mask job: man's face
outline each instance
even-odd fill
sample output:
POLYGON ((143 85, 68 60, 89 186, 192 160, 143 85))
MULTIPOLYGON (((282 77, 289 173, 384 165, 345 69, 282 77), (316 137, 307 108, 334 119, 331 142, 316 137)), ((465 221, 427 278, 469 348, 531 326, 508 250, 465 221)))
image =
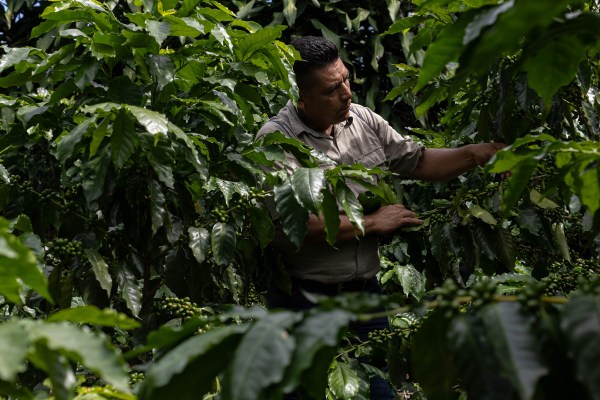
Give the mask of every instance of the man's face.
POLYGON ((339 57, 335 62, 314 71, 312 77, 310 84, 300 90, 300 94, 298 102, 298 111, 300 116, 305 123, 313 129, 317 131, 330 133, 329 128, 333 125, 344 121, 348 118, 352 95, 350 88, 349 72, 339 57))

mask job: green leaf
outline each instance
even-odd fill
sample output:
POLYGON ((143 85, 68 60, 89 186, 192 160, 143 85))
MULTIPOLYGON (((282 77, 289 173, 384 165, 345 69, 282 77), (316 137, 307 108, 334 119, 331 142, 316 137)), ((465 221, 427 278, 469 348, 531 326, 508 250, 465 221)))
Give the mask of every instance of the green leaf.
POLYGON ((537 92, 543 99, 547 107, 550 107, 552 98, 559 88, 568 84, 573 80, 576 75, 578 67, 586 54, 587 48, 583 46, 579 38, 575 35, 560 34, 544 40, 541 48, 526 58, 523 67, 528 74, 528 80, 529 86, 537 92))
POLYGON ((597 361, 598 355, 600 352, 600 296, 584 295, 573 296, 569 302, 565 306, 561 313, 561 328, 566 338, 568 348, 574 360, 575 368, 575 374, 579 381, 583 383, 592 399, 596 400, 600 399, 600 366, 597 361))
POLYGON ((78 327, 64 323, 39 323, 31 333, 37 340, 41 340, 50 350, 57 351, 74 361, 80 362, 87 368, 100 375, 105 382, 124 392, 129 393, 128 376, 117 353, 112 350, 105 339, 92 333, 85 327, 78 327))
POLYGON ((317 354, 327 349, 333 350, 337 347, 340 336, 353 318, 352 314, 344 310, 335 310, 318 312, 308 315, 294 331, 294 336, 296 343, 289 369, 286 375, 285 388, 291 390, 295 388, 303 381, 302 376, 310 373, 314 378, 310 380, 311 385, 306 389, 316 397, 324 392, 327 381, 327 376, 326 372, 333 357, 334 353, 330 352, 330 359, 326 360, 320 358, 317 365, 316 361, 317 354), (313 369, 322 371, 323 375, 314 377, 313 369))
POLYGON ((212 390, 214 378, 223 371, 230 361, 242 333, 247 329, 247 325, 232 325, 224 327, 216 328, 188 339, 167 354, 149 368, 139 389, 138 394, 140 400, 163 400, 167 398, 176 398, 182 400, 193 400, 212 390))
POLYGON ((293 26, 295 22, 297 14, 296 0, 283 0, 283 13, 287 22, 289 26, 293 26))
POLYGON ((514 302, 505 302, 488 305, 481 311, 486 334, 499 357, 501 367, 505 375, 519 394, 522 399, 527 400, 532 399, 535 393, 537 382, 548 373, 548 369, 541 361, 540 356, 537 352, 537 339, 531 330, 532 319, 521 312, 519 303, 514 302))
POLYGON ((335 188, 337 200, 342 207, 346 215, 358 228, 362 232, 364 232, 362 207, 353 191, 343 182, 338 182, 335 188))
POLYGON ((362 380, 358 373, 347 364, 338 361, 334 361, 329 373, 328 380, 330 390, 332 391, 336 398, 345 399, 351 399, 358 395, 361 386, 362 380))
POLYGON ((406 30, 414 27, 418 25, 427 19, 426 17, 418 15, 413 15, 415 16, 406 17, 398 20, 391 25, 386 31, 382 33, 382 36, 393 34, 401 33, 406 30))
POLYGON ((274 27, 266 27, 244 37, 237 43, 236 50, 240 52, 240 60, 244 61, 252 57, 257 50, 271 43, 280 37, 282 32, 287 27, 283 26, 276 26, 274 27))
POLYGON ((259 320, 249 329, 240 342, 227 372, 224 388, 223 398, 229 400, 252 400, 261 398, 261 392, 271 385, 280 382, 284 375, 285 370, 290 363, 295 345, 293 337, 288 334, 289 328, 301 318, 301 313, 287 312, 281 312, 269 313, 263 318, 259 320))
POLYGON ((535 189, 531 189, 530 194, 529 192, 529 197, 533 204, 535 204, 540 207, 544 209, 553 209, 559 207, 556 203, 545 197, 535 189))
POLYGON ((0 226, 0 293, 13 303, 22 304, 22 292, 25 285, 36 291, 45 298, 50 301, 52 300, 47 288, 47 281, 45 276, 38 266, 36 257, 32 251, 28 248, 15 236, 5 231, 9 223, 5 220, 0 218, 0 224, 5 226, 0 226))
POLYGON ((206 228, 189 227, 188 229, 189 241, 188 245, 192 252, 195 259, 201 264, 205 259, 207 254, 210 247, 210 234, 206 228))
POLYGON ((326 238, 328 243, 333 246, 336 241, 337 235, 339 231, 340 219, 340 215, 338 206, 334 195, 328 190, 324 190, 323 193, 322 212, 322 216, 324 221, 324 227, 326 234, 326 238))
POLYGON ((86 255, 92 266, 92 269, 97 280, 102 288, 106 291, 108 296, 110 297, 112 286, 112 277, 111 277, 108 265, 98 251, 94 249, 87 248, 84 251, 86 255))
POLYGON ((453 362, 453 356, 446 334, 449 328, 450 321, 440 311, 433 311, 426 318, 411 340, 411 355, 413 371, 417 380, 423 389, 428 399, 433 400, 446 400, 454 397, 454 387, 456 383, 456 371, 453 362))
POLYGON ((57 400, 72 400, 74 389, 77 381, 68 359, 63 355, 57 352, 52 351, 42 344, 36 343, 35 351, 31 354, 30 359, 35 366, 47 373, 51 384, 52 390, 57 400))
MULTIPOLYGON (((127 307, 131 312, 133 316, 137 317, 141 311, 142 305, 142 288, 137 278, 134 274, 130 266, 121 264, 117 264, 114 269, 120 297, 124 300, 127 307)), ((131 320, 131 321, 135 322, 137 321, 131 320)), ((124 326, 123 329, 127 329, 124 326)))
POLYGON ((512 1, 509 1, 484 10, 478 13, 466 27, 463 39, 463 44, 467 44, 478 38, 482 30, 494 24, 499 16, 514 6, 512 1))
POLYGON ((293 173, 290 179, 293 191, 298 203, 310 212, 317 214, 322 207, 323 197, 322 191, 325 183, 325 171, 319 168, 298 168, 293 173))
POLYGON ((100 65, 96 61, 93 61, 80 65, 75 74, 74 81, 75 84, 82 92, 86 86, 95 79, 98 69, 100 65))
POLYGON ((426 292, 426 277, 417 270, 415 269, 413 265, 409 264, 410 265, 398 265, 394 267, 394 272, 399 281, 406 296, 413 295, 418 302, 426 292))
POLYGON ((0 379, 6 381, 14 381, 18 373, 25 371, 26 367, 26 358, 31 346, 28 325, 22 324, 18 319, 5 321, 0 324, 0 353, 3 355, 0 358, 0 379))
POLYGON ((562 224, 554 223, 552 226, 552 232, 555 242, 560 253, 563 258, 568 261, 571 261, 571 259, 568 242, 563 229, 562 224))
POLYGON ((6 46, 3 50, 7 52, 0 58, 0 72, 17 64, 28 59, 30 52, 35 49, 28 47, 22 47, 6 48, 6 46))
POLYGON ((146 128, 147 132, 153 135, 167 135, 169 130, 169 121, 163 114, 147 109, 131 105, 124 106, 130 111, 140 124, 146 128))
POLYGON ((123 109, 120 109, 117 113, 114 121, 110 141, 111 151, 113 163, 117 169, 120 169, 131 157, 138 143, 135 130, 132 119, 125 113, 123 109))
POLYGON ((483 209, 479 206, 478 205, 474 205, 469 209, 469 213, 473 216, 477 218, 490 225, 494 226, 498 223, 496 219, 487 211, 483 209))
POLYGON ((292 243, 298 248, 302 246, 307 230, 308 211, 297 202, 290 180, 286 180, 280 185, 274 187, 274 197, 276 204, 276 208, 281 220, 283 230, 292 243))
POLYGON ((160 47, 164 41, 170 35, 171 31, 171 24, 167 22, 163 22, 152 20, 146 20, 146 26, 151 36, 155 39, 160 47))
POLYGON ((213 256, 217 265, 226 266, 230 263, 234 256, 236 245, 235 229, 229 224, 218 222, 213 227, 211 234, 211 243, 213 256))
POLYGON ((104 192, 104 186, 108 170, 111 162, 110 157, 110 153, 106 147, 99 151, 97 156, 82 164, 82 185, 86 201, 89 204, 101 197, 104 192))
POLYGON ((466 389, 469 396, 482 400, 502 400, 514 397, 513 389, 497 367, 499 363, 498 357, 503 357, 502 354, 496 355, 487 338, 480 320, 471 315, 462 315, 452 320, 448 334, 449 343, 453 351, 456 368, 466 389))
POLYGON ((166 208, 166 203, 165 196, 162 191, 160 184, 157 181, 153 180, 149 182, 150 204, 150 211, 152 226, 152 235, 154 236, 160 227, 164 226, 165 215, 167 211, 166 208))
POLYGON ((422 88, 441 73, 449 62, 458 60, 460 54, 464 47, 463 38, 465 29, 473 17, 472 13, 466 13, 460 15, 455 22, 447 26, 439 33, 438 37, 427 49, 422 68, 419 74, 417 82, 414 88, 415 92, 422 88))
POLYGON ((97 326, 113 326, 125 330, 137 328, 141 325, 136 321, 123 314, 111 309, 99 309, 98 307, 91 305, 60 310, 48 317, 47 321, 52 322, 65 321, 84 324, 89 324, 97 326))
POLYGON ((275 233, 275 227, 271 218, 267 210, 263 208, 253 207, 248 207, 247 211, 252 222, 252 226, 261 248, 263 249, 273 240, 275 233))

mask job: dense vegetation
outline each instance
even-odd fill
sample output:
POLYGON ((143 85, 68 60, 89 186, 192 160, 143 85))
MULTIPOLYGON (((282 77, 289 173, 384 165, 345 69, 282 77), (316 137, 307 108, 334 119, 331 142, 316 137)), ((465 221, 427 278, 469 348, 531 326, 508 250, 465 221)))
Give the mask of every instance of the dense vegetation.
POLYGON ((600 399, 600 303, 599 280, 600 220, 598 56, 600 9, 596 1, 470 0, 372 1, 362 7, 351 1, 114 1, 67 0, 44 3, 8 0, 2 11, 0 70, 0 308, 0 395, 11 398, 146 399, 178 398, 275 399, 296 388, 311 398, 368 399, 368 376, 387 376, 403 399, 600 399), (297 92, 290 66, 298 55, 286 44, 290 36, 321 33, 338 43, 352 72, 355 101, 376 109, 396 128, 433 148, 494 140, 511 145, 491 163, 445 184, 427 184, 354 165, 319 171, 317 154, 278 133, 256 142, 253 134, 297 92), (386 296, 348 295, 322 300, 318 308, 306 313, 265 310, 263 295, 269 284, 290 284, 270 245, 275 230, 264 205, 268 197, 276 203, 286 236, 298 246, 303 240, 308 212, 323 213, 328 239, 333 246, 338 226, 337 202, 360 229, 364 212, 382 203, 401 202, 418 213, 427 223, 385 239, 381 277, 386 296), (351 321, 372 319, 374 307, 386 307, 393 329, 375 332, 365 343, 353 340, 347 329, 351 321), (266 171, 289 151, 305 165, 291 174, 266 171), (385 372, 354 358, 366 354, 387 358, 390 369, 385 372), (347 186, 354 181, 367 187, 369 195, 356 199, 347 186), (371 174, 384 174, 384 185, 371 185, 371 174), (513 173, 508 180, 499 179, 501 171, 513 173))

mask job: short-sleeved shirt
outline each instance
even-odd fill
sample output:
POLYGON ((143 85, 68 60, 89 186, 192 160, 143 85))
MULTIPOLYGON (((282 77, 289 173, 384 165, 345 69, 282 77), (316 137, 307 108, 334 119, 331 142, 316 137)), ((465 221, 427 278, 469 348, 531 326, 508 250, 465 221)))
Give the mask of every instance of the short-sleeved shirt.
MULTIPOLYGON (((263 126, 257 134, 257 138, 276 131, 297 139, 325 155, 326 162, 320 164, 323 169, 342 164, 362 164, 369 168, 379 167, 388 168, 402 175, 410 174, 416 167, 422 154, 423 146, 400 134, 390 126, 388 122, 368 108, 360 105, 352 104, 346 121, 335 125, 331 135, 311 129, 300 119, 292 103, 288 102, 286 106, 263 126)), ((309 279, 327 283, 339 283, 363 278, 368 280, 379 271, 379 238, 375 236, 368 236, 363 238, 350 241, 338 242, 333 247, 326 243, 304 243, 300 250, 290 244, 279 247, 290 274, 300 279, 309 279)), ((288 169, 300 165, 292 156, 288 156, 288 169)), ((361 189, 355 186, 351 186, 357 195, 361 189)))

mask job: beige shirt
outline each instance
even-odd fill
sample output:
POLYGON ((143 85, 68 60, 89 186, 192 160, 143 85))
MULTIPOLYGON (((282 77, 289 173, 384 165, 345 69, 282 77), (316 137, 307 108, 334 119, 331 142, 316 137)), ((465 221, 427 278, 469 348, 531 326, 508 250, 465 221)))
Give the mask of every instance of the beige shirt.
MULTIPOLYGON (((321 168, 329 168, 341 164, 362 164, 369 168, 377 167, 388 168, 402 175, 406 175, 414 170, 418 163, 423 150, 423 146, 399 134, 380 116, 369 109, 360 105, 352 104, 349 112, 350 116, 345 122, 334 126, 333 135, 314 131, 301 121, 294 106, 289 101, 286 106, 263 126, 258 133, 257 138, 276 131, 297 139, 325 155, 325 162, 321 163, 321 168)), ((306 243, 298 250, 291 244, 280 246, 284 261, 291 275, 301 279, 311 279, 326 283, 338 283, 360 278, 370 278, 379 271, 379 238, 375 236, 368 236, 359 240, 335 243, 335 249, 326 243, 318 244, 306 243)), ((294 168, 300 165, 293 156, 288 155, 288 168, 294 168)), ((357 195, 362 189, 355 185, 350 185, 357 195)))

